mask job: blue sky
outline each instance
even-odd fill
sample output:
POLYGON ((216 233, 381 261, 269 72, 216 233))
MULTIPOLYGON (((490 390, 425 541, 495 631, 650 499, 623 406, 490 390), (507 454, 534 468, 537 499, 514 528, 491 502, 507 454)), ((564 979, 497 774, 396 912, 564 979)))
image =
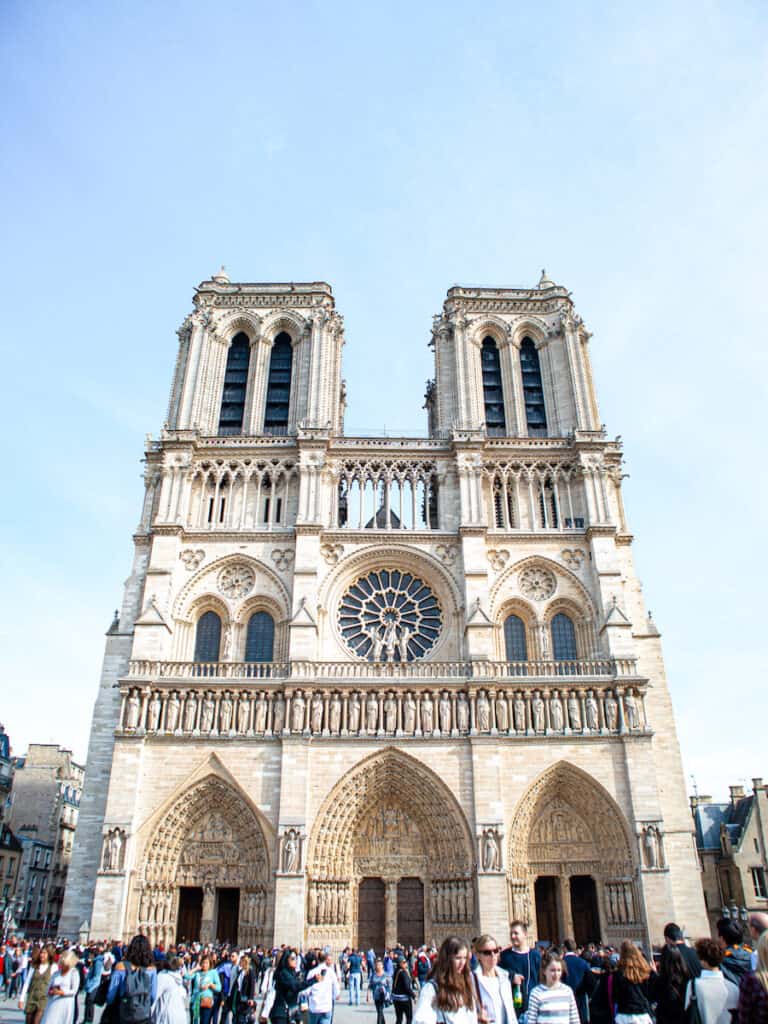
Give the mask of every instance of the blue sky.
POLYGON ((162 426, 176 347, 175 330, 191 307, 192 288, 224 262, 234 280, 329 280, 346 323, 344 370, 350 397, 346 429, 424 428, 423 384, 432 374, 428 327, 451 283, 531 286, 543 268, 570 289, 589 328, 603 421, 624 440, 629 474, 625 495, 644 592, 661 631, 686 766, 702 790, 724 795, 728 783, 764 774, 765 671, 762 658, 766 485, 763 438, 768 374, 764 301, 768 202, 766 198, 768 99, 768 8, 759 3, 530 4, 172 3, 6 0, 0 11, 0 204, 5 488, 0 502, 4 689, 0 713, 18 753, 32 740, 62 742, 84 757, 106 630, 131 564, 131 534, 139 518, 143 435, 162 426))

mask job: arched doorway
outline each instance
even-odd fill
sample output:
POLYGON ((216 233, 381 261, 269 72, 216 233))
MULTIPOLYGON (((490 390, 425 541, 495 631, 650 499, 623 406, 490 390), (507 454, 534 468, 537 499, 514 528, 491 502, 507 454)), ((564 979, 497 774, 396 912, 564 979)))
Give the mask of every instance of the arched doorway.
POLYGON ((162 816, 147 844, 135 894, 137 927, 154 942, 170 943, 177 939, 230 942, 249 945, 272 940, 272 911, 268 852, 263 830, 255 812, 233 787, 216 775, 209 775, 182 794, 162 816))
POLYGON ((476 922, 473 846, 464 814, 452 793, 432 771, 413 757, 391 748, 363 760, 334 787, 321 808, 311 833, 308 857, 308 893, 306 939, 307 945, 346 944, 351 939, 356 945, 379 950, 398 941, 416 945, 428 940, 440 941, 449 932, 470 933, 476 922))
POLYGON ((512 825, 509 852, 510 919, 526 920, 537 939, 558 942, 570 936, 578 942, 619 940, 624 937, 642 940, 646 936, 636 885, 637 870, 628 825, 617 804, 594 778, 564 761, 544 772, 530 787, 519 804, 512 825))

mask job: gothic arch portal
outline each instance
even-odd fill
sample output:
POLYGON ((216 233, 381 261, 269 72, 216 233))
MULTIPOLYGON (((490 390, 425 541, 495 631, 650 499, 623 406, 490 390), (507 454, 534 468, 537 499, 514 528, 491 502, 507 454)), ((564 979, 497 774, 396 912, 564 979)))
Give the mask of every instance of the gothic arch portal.
POLYGON ((211 773, 195 782, 183 792, 157 817, 140 862, 134 896, 135 917, 138 929, 154 942, 174 942, 178 932, 184 931, 185 938, 212 941, 219 938, 250 945, 271 940, 273 907, 269 850, 264 830, 255 811, 241 793, 218 775, 211 773), (190 934, 191 925, 182 923, 185 902, 191 893, 200 895, 199 935, 190 934), (236 917, 225 926, 236 934, 220 935, 224 897, 221 892, 226 892, 228 915, 236 917))
POLYGON ((422 916, 423 939, 437 940, 454 931, 470 934, 476 923, 473 845, 467 821, 455 796, 434 772, 418 760, 392 747, 362 760, 336 784, 321 807, 311 833, 307 861, 307 944, 325 944, 354 936, 354 944, 379 945, 366 930, 363 892, 368 882, 380 883, 382 923, 381 943, 392 945, 398 940, 410 942, 410 936, 396 934, 401 929, 403 890, 418 894, 423 906, 410 908, 422 916))
POLYGON ((510 920, 521 919, 527 921, 538 938, 556 941, 575 936, 578 941, 617 940, 623 937, 646 938, 637 882, 637 867, 628 823, 618 804, 594 777, 563 760, 550 767, 532 783, 518 804, 509 834, 508 865, 510 920))

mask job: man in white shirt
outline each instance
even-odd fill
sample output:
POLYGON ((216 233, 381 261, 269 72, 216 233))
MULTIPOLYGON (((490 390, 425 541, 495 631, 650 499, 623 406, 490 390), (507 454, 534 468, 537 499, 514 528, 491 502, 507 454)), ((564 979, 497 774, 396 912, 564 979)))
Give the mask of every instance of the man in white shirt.
POLYGON ((334 1003, 338 997, 341 990, 336 972, 332 953, 328 953, 318 965, 308 972, 306 980, 313 983, 308 992, 309 1018, 309 1024, 331 1024, 334 1003))

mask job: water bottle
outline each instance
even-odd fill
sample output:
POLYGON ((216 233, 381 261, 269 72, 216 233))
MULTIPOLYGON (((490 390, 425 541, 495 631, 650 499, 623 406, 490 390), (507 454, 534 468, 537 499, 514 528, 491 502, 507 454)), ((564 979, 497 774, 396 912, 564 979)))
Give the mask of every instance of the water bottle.
POLYGON ((519 984, 515 984, 513 990, 513 1004, 516 1012, 522 1009, 523 1001, 521 986, 519 984))

